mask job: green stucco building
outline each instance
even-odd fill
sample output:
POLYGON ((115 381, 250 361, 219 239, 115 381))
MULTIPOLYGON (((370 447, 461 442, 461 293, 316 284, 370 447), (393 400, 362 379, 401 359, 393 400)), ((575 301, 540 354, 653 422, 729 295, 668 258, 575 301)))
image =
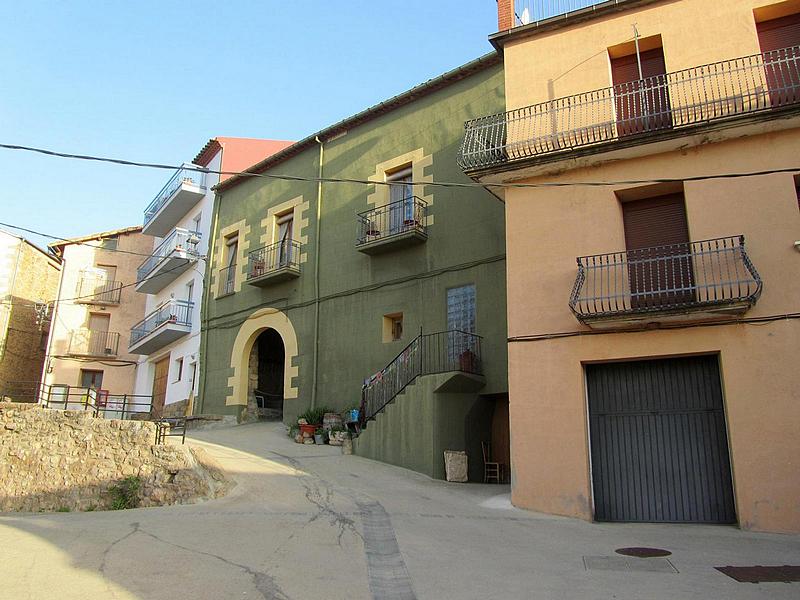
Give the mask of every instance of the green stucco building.
POLYGON ((504 110, 502 61, 494 53, 467 64, 304 139, 248 169, 252 175, 235 175, 218 185, 205 288, 199 396, 195 413, 236 415, 238 419, 281 418, 288 424, 310 406, 326 406, 340 410, 360 405, 363 385, 368 381, 368 411, 377 413, 355 444, 357 453, 443 478, 443 449, 467 450, 473 480, 483 477, 482 442, 491 444, 499 461, 508 450, 508 433, 504 213, 502 202, 484 188, 437 186, 431 182, 470 182, 455 163, 466 119, 504 110))

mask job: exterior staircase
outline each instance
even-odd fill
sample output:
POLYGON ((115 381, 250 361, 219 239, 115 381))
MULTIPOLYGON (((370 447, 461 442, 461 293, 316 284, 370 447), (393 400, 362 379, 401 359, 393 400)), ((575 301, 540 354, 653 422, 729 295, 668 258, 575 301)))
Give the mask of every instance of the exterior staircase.
POLYGON ((482 377, 481 350, 481 338, 477 335, 456 330, 450 330, 442 332, 429 334, 421 334, 407 345, 387 366, 373 376, 363 385, 360 412, 361 425, 363 429, 373 420, 410 385, 414 384, 419 376, 453 372, 458 372, 482 377))
POLYGON ((478 393, 485 385, 481 359, 480 336, 454 330, 418 336, 388 365, 369 379, 362 388, 361 414, 361 433, 354 441, 354 452, 358 455, 403 467, 440 479, 445 477, 443 454, 444 450, 464 450, 471 458, 471 477, 480 478, 474 469, 480 470, 481 441, 489 438, 493 404, 478 393))

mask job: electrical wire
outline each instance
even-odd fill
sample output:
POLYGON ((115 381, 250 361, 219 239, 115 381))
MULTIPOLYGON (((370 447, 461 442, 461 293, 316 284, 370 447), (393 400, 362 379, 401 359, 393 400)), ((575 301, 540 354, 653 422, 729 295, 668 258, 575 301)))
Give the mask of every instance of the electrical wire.
POLYGON ((103 248, 93 245, 87 242, 76 242, 70 239, 48 234, 24 227, 3 222, 0 222, 0 226, 6 227, 25 232, 42 237, 65 242, 77 245, 88 246, 106 252, 115 252, 151 258, 161 256, 154 254, 146 254, 127 250, 103 248))
POLYGON ((649 332, 663 330, 684 329, 741 324, 746 325, 763 325, 778 321, 800 319, 800 312, 779 314, 712 321, 705 321, 694 323, 661 323, 658 327, 644 326, 637 328, 621 329, 582 330, 515 336, 510 337, 506 340, 510 343, 533 342, 583 336, 634 333, 649 332))
MULTIPOLYGON (((53 300, 51 304, 63 303, 95 297, 99 294, 86 294, 86 295, 69 298, 61 298, 53 300)), ((185 265, 177 265, 177 266, 163 271, 157 274, 146 278, 149 279, 155 279, 172 272, 185 267, 185 265)), ((0 305, 23 306, 35 306, 35 304, 19 303, 4 301, 0 301, 0 305)), ((114 289, 113 291, 125 289, 134 286, 138 285, 141 281, 137 281, 132 283, 122 285, 114 289)), ((206 256, 198 256, 197 260, 205 260, 206 256)))
POLYGON ((362 185, 403 186, 409 185, 460 188, 479 188, 526 189, 572 187, 597 187, 662 183, 673 183, 742 178, 778 174, 800 173, 800 167, 764 170, 752 172, 742 172, 674 178, 657 178, 633 180, 598 181, 569 181, 529 183, 496 183, 424 181, 401 182, 385 181, 374 181, 352 178, 314 177, 244 171, 225 171, 181 165, 172 165, 136 161, 55 151, 41 148, 12 144, 0 143, 0 148, 37 153, 54 157, 109 163, 120 165, 176 171, 180 169, 197 172, 224 175, 249 177, 288 181, 335 183, 345 183, 362 185))

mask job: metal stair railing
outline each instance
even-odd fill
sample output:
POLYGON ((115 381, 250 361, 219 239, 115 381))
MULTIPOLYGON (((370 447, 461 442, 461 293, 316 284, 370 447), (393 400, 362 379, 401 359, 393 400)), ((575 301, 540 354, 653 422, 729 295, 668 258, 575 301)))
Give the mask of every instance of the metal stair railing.
POLYGON ((421 375, 426 375, 456 371, 478 375, 482 375, 481 346, 482 337, 456 329, 430 334, 421 334, 407 345, 388 365, 365 381, 362 390, 361 406, 359 415, 362 427, 371 420, 421 375))

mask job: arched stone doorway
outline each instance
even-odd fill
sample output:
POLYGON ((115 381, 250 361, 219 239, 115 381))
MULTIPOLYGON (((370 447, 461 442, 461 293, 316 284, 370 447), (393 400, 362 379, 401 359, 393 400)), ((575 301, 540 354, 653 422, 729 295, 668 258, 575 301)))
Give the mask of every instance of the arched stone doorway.
POLYGON ((283 339, 275 329, 269 328, 262 331, 255 340, 251 348, 248 367, 248 397, 247 412, 248 420, 283 420, 285 349, 283 339))
POLYGON ((249 412, 250 398, 256 403, 252 392, 258 385, 256 377, 251 389, 249 368, 254 346, 258 346, 257 341, 264 332, 271 330, 280 338, 284 351, 283 384, 283 399, 287 401, 298 398, 297 380, 299 375, 298 358, 298 342, 293 326, 287 315, 278 309, 272 308, 262 308, 251 314, 243 323, 238 332, 231 351, 231 367, 234 373, 227 379, 231 393, 226 398, 226 406, 241 406, 240 419, 245 420, 256 417, 254 412, 251 418, 249 412))

